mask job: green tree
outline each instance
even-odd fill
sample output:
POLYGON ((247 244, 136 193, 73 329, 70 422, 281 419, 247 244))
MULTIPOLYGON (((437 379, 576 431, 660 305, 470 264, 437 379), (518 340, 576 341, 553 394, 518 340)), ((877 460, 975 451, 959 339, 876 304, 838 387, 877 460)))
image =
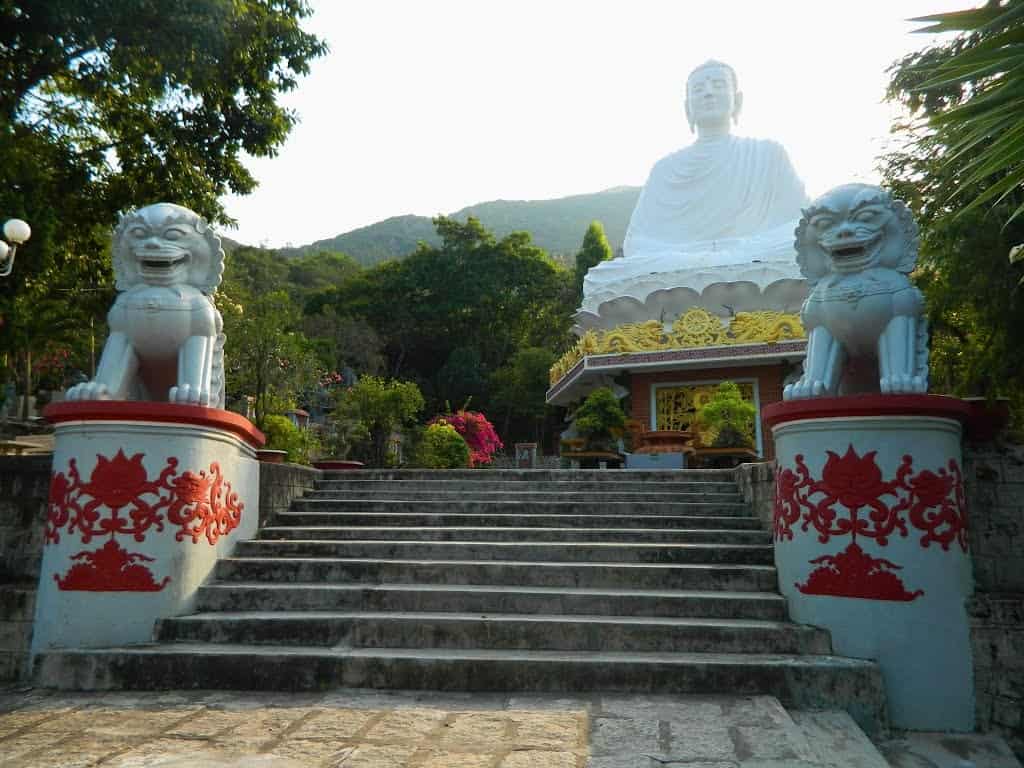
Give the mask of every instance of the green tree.
POLYGON ((339 391, 337 398, 337 407, 333 418, 357 424, 368 437, 368 444, 364 446, 360 458, 366 460, 373 466, 381 467, 387 465, 389 442, 392 433, 404 426, 410 426, 424 407, 424 400, 417 386, 412 382, 386 379, 372 376, 364 376, 353 386, 339 391))
POLYGON ((481 373, 485 379, 518 349, 530 346, 561 347, 567 343, 572 307, 570 274, 532 244, 527 233, 514 233, 499 241, 473 218, 464 223, 441 217, 435 220, 441 246, 421 243, 416 252, 401 262, 390 262, 352 277, 333 291, 310 302, 311 311, 330 303, 338 314, 361 318, 373 326, 386 340, 391 373, 431 381, 457 348, 473 349, 479 357, 481 373))
POLYGON ((357 374, 379 375, 385 372, 386 362, 384 353, 385 341, 371 325, 362 319, 338 314, 332 305, 321 305, 317 313, 308 315, 303 319, 302 327, 327 370, 343 372, 347 367, 357 374))
POLYGON ((295 330, 300 320, 299 314, 284 291, 274 291, 260 296, 246 303, 240 312, 224 313, 226 337, 225 356, 227 392, 233 396, 255 396, 255 422, 260 427, 272 410, 271 404, 275 402, 295 406, 297 397, 316 386, 319 372, 316 357, 304 336, 295 330))
POLYGON ((544 441, 541 431, 544 420, 550 409, 546 404, 545 398, 549 383, 549 371, 556 358, 555 352, 541 347, 527 347, 516 351, 506 364, 497 370, 492 377, 492 402, 497 409, 504 412, 504 423, 502 434, 506 444, 510 444, 511 423, 513 418, 524 420, 529 426, 532 439, 540 444, 544 441))
MULTIPOLYGON (((999 40, 1006 32, 999 26, 978 30, 904 57, 892 67, 888 97, 902 105, 907 115, 894 126, 894 132, 903 142, 883 159, 883 175, 887 186, 912 206, 921 227, 920 260, 914 278, 925 293, 932 337, 931 382, 934 389, 955 394, 1020 395, 1024 390, 1024 349, 1017 338, 1024 321, 1024 297, 1017 286, 1022 271, 1006 258, 1011 246, 1024 241, 1024 217, 1015 217, 1024 201, 1019 184, 1006 186, 1014 165, 997 170, 986 155, 1000 134, 998 124, 974 111, 959 109, 984 93, 994 94, 998 82, 1008 85, 997 66, 990 75, 975 79, 946 76, 967 51, 987 51, 993 63, 1005 54, 1004 45, 986 48, 986 41, 999 40), (994 130, 989 141, 973 143, 967 139, 981 125, 994 130), (977 173, 985 167, 993 168, 991 175, 977 173)), ((986 5, 985 13, 1014 8, 1018 19, 1024 11, 1024 2, 986 5)), ((976 72, 975 64, 969 64, 961 74, 976 72)))
MULTIPOLYGON (((180 202, 213 219, 224 220, 220 197, 227 192, 247 193, 257 184, 243 163, 243 155, 266 156, 274 154, 295 122, 295 116, 276 102, 278 94, 293 89, 313 58, 326 52, 325 44, 301 29, 300 22, 312 13, 305 0, 152 0, 145 2, 127 0, 53 0, 34 2, 16 0, 0 5, 0 114, 5 138, 51 146, 62 158, 56 165, 77 177, 72 201, 50 200, 52 206, 80 205, 92 196, 90 207, 101 206, 110 222, 114 213, 142 202, 161 199, 180 202)), ((19 154, 14 140, 3 146, 8 153, 19 154)), ((5 157, 0 166, 11 170, 5 157)))
POLYGON ((577 307, 582 303, 584 279, 589 269, 604 261, 612 259, 612 250, 608 242, 601 222, 593 221, 589 226, 584 236, 581 249, 577 253, 575 258, 574 281, 577 303, 577 307))

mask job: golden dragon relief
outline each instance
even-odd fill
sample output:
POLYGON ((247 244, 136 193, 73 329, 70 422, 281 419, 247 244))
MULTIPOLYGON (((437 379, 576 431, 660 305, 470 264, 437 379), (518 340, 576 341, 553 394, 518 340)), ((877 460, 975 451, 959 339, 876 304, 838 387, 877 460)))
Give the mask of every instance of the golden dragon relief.
POLYGON ((589 355, 613 354, 760 343, 776 343, 784 340, 803 339, 806 335, 798 315, 773 311, 739 312, 724 323, 720 317, 701 308, 691 308, 677 319, 667 331, 658 320, 622 325, 607 331, 588 330, 550 369, 550 381, 553 385, 563 378, 580 360, 589 355))

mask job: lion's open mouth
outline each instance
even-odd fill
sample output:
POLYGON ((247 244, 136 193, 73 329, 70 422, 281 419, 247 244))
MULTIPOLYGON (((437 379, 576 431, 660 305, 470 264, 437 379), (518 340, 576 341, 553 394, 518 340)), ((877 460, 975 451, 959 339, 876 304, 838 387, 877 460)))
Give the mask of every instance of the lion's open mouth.
POLYGON ((188 254, 184 254, 173 258, 149 259, 142 259, 141 264, 145 269, 164 270, 168 270, 186 263, 188 259, 188 254))
POLYGON ((881 238, 881 231, 872 237, 854 242, 822 244, 829 253, 836 268, 841 271, 855 271, 863 269, 871 263, 875 257, 881 238))

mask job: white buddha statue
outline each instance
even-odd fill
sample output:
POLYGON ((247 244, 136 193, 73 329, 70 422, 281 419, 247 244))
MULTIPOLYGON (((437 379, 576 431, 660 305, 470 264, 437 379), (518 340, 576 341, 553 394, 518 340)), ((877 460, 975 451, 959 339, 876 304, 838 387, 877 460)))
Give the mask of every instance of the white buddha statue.
MULTIPOLYGON (((687 81, 685 109, 692 130, 696 127, 696 142, 656 162, 638 200, 624 242, 624 257, 601 263, 589 271, 584 282, 584 303, 578 318, 605 314, 600 305, 623 296, 643 304, 651 293, 687 287, 697 294, 716 282, 753 282, 759 291, 777 280, 797 281, 800 276, 795 264, 794 229, 807 197, 783 147, 775 141, 731 136, 731 123, 737 119, 743 102, 732 67, 710 60, 693 71, 687 81)), ((785 303, 799 302, 798 291, 791 286, 785 303)))

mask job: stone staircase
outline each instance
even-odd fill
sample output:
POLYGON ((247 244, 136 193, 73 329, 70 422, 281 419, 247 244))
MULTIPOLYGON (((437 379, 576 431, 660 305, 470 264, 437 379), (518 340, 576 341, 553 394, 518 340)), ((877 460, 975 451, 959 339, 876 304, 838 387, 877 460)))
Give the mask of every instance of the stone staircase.
POLYGON ((159 621, 153 645, 46 653, 36 661, 40 684, 64 688, 212 688, 310 690, 337 686, 443 690, 769 694, 796 708, 845 709, 870 733, 885 727, 885 705, 881 673, 872 662, 832 656, 828 633, 790 622, 777 588, 770 536, 742 501, 731 470, 645 471, 369 471, 329 473, 251 541, 240 542, 233 556, 218 563, 214 579, 200 590, 195 614, 159 621))

